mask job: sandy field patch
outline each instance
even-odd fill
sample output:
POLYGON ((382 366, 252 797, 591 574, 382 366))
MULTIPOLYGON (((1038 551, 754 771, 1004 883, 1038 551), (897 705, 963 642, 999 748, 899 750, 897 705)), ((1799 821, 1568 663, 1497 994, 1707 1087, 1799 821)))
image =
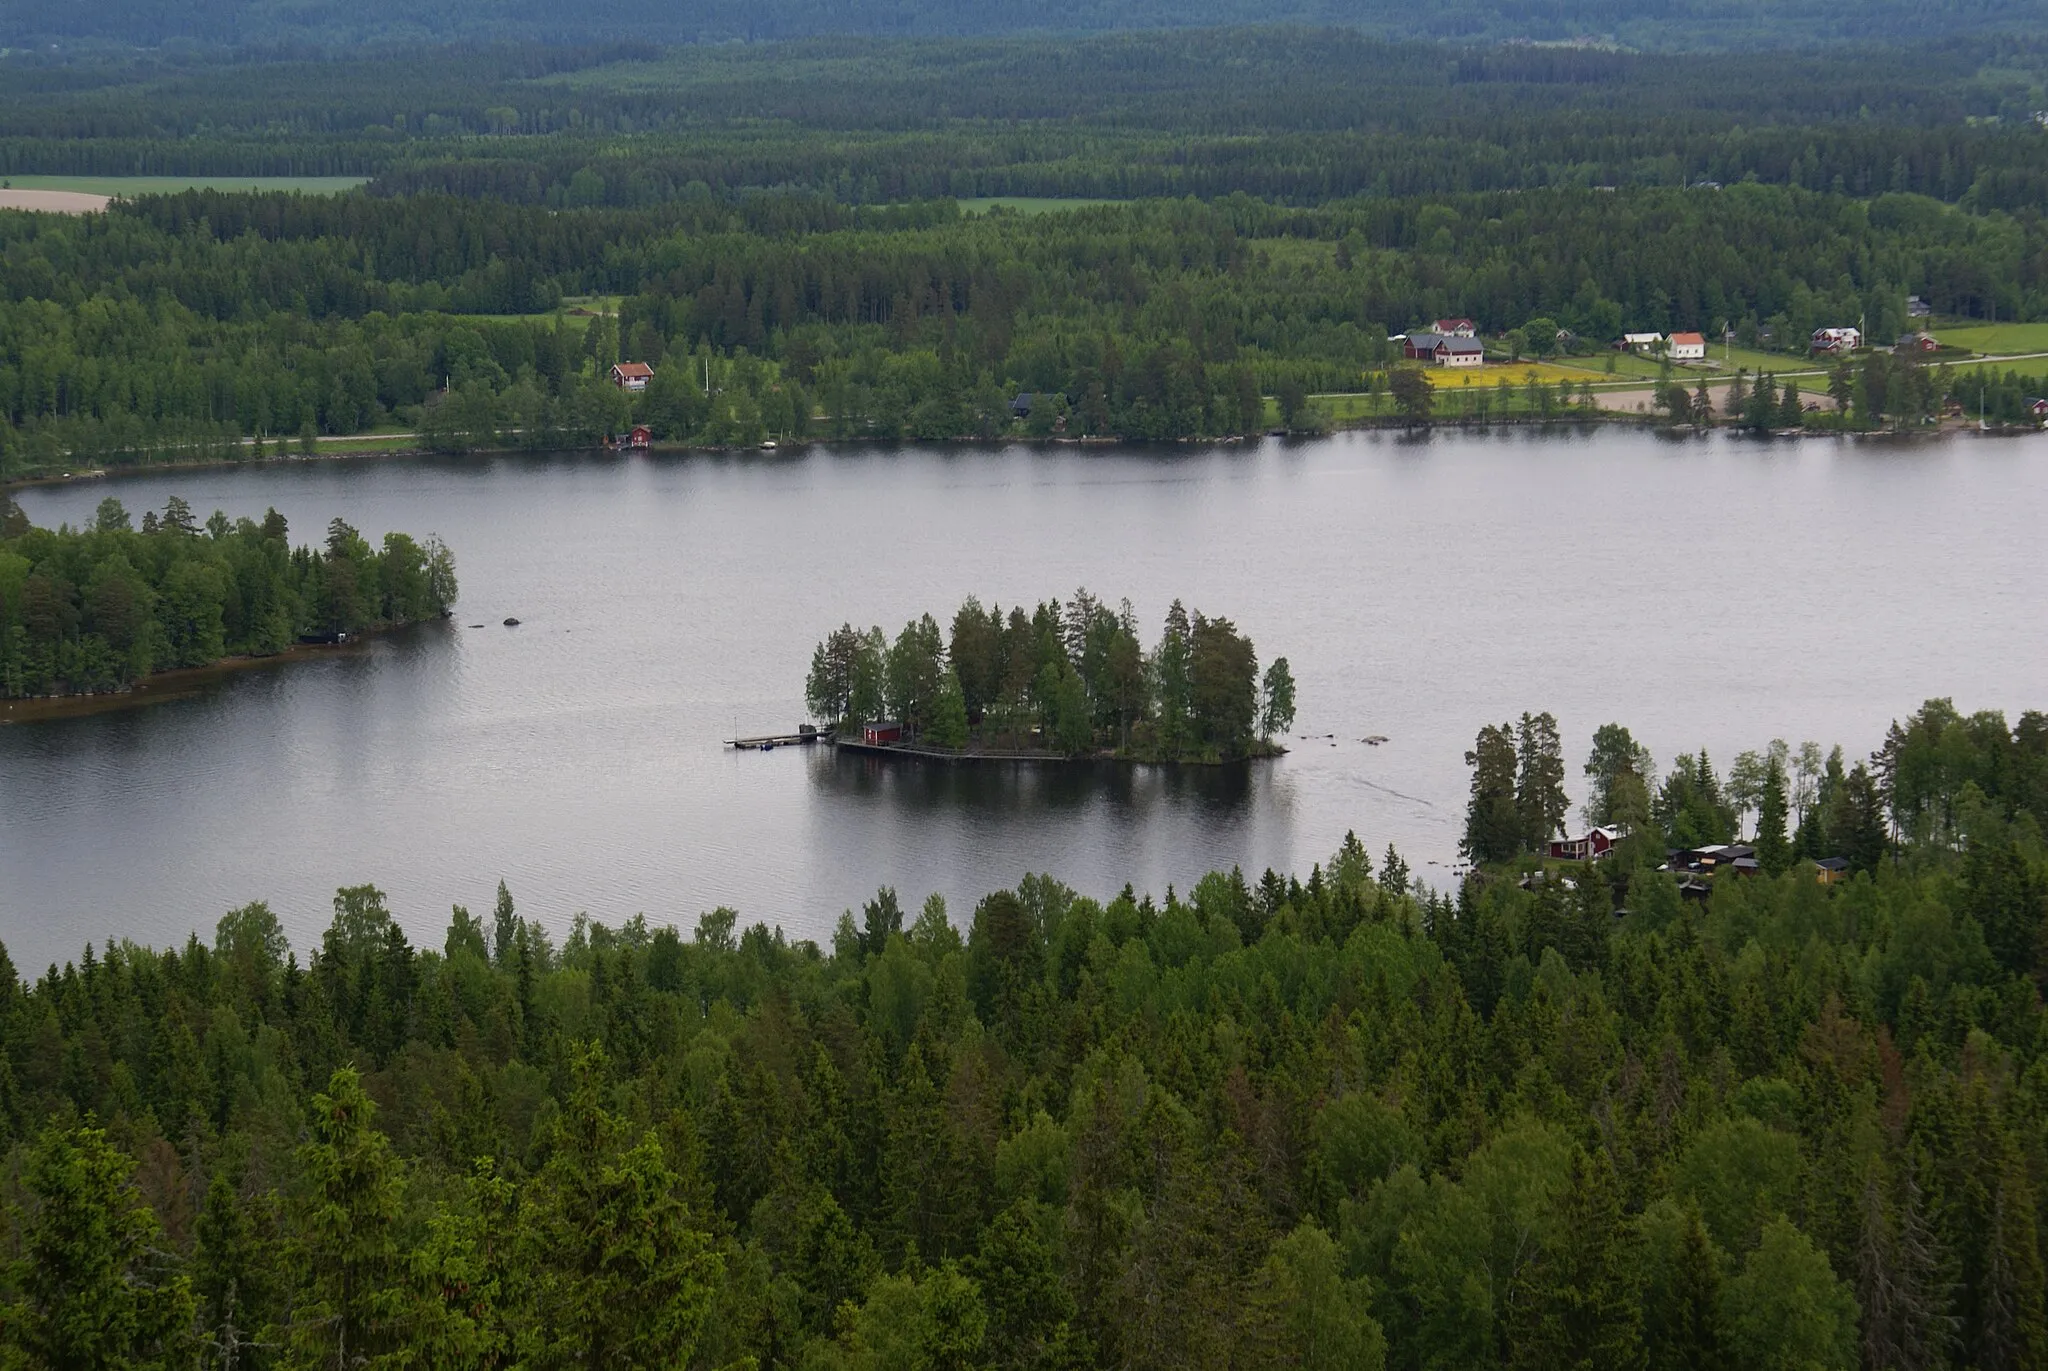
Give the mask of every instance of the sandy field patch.
POLYGON ((103 211, 109 202, 110 196, 59 190, 6 188, 0 190, 0 209, 19 209, 63 213, 87 213, 103 211))

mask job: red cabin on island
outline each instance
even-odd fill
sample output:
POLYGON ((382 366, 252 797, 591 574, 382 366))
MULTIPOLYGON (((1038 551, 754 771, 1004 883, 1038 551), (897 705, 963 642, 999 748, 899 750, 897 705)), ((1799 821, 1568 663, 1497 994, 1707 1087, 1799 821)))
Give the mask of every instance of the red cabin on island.
POLYGON ((1595 860, 1606 855, 1620 838, 1619 831, 1612 827, 1594 827, 1583 836, 1552 839, 1548 846, 1550 859, 1580 861, 1595 860))
POLYGON ((863 728, 863 742, 870 746, 898 743, 902 741, 902 726, 900 722, 884 721, 867 723, 863 728))

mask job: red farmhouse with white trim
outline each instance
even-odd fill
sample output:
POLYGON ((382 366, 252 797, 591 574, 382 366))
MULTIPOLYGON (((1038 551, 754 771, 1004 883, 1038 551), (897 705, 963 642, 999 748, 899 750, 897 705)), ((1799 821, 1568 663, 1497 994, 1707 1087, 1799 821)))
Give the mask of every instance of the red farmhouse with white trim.
POLYGON ((1551 840, 1548 846, 1548 853, 1551 859, 1584 861, 1597 859, 1606 855, 1620 839, 1619 830, 1611 826, 1593 827, 1584 835, 1576 838, 1564 837, 1551 840))

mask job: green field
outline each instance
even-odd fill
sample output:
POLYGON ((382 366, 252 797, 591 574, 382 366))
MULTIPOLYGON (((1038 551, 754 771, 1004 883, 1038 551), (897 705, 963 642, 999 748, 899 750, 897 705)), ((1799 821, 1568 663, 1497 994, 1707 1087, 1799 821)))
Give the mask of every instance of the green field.
MULTIPOLYGON (((1672 364, 1673 380, 1697 379, 1700 375, 1728 375, 1738 368, 1753 373, 1764 371, 1780 374, 1821 369, 1810 359, 1792 354, 1765 352, 1738 347, 1728 348, 1716 344, 1710 345, 1704 370, 1696 365, 1672 364)), ((1606 359, 1601 356, 1570 359, 1573 363, 1621 379, 1658 379, 1662 364, 1653 357, 1618 352, 1612 354, 1615 364, 1614 373, 1606 373, 1606 359)))
POLYGON ((1943 328, 1936 331, 1937 338, 1945 345, 1964 347, 1976 352, 1990 354, 2008 354, 2048 352, 2048 323, 2012 323, 1943 328))
POLYGON ((310 177, 180 176, 129 176, 14 175, 4 179, 9 188, 66 191, 121 197, 176 192, 191 189, 294 191, 309 194, 338 194, 362 185, 368 178, 355 176, 310 177))

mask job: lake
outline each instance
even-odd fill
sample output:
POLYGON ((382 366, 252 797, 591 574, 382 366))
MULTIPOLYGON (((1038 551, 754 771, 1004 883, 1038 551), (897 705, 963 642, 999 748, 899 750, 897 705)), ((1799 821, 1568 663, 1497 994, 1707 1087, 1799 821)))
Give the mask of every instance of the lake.
POLYGON ((112 935, 162 944, 211 927, 226 907, 267 899, 301 951, 316 944, 337 885, 375 882, 416 940, 439 946, 451 903, 487 911, 501 876, 524 912, 564 931, 575 914, 690 924, 717 904, 823 941, 841 912, 893 884, 908 909, 936 890, 963 921, 979 894, 1042 870, 1093 896, 1187 885, 1209 868, 1308 870, 1354 829, 1376 855, 1393 841, 1428 882, 1451 882, 1468 778, 1462 755, 1481 724, 1549 708, 1563 725, 1574 800, 1591 730, 1624 721, 1660 760, 1705 746, 1720 764, 1775 737, 1843 744, 1854 758, 1930 694, 2011 712, 2047 705, 2048 450, 2040 439, 1765 443, 1608 428, 1585 434, 1523 430, 1178 448, 813 448, 776 454, 329 461, 156 474, 19 493, 35 522, 83 521, 107 493, 139 512, 180 493, 202 514, 284 512, 298 541, 319 541, 337 514, 375 540, 390 529, 442 536, 456 552, 463 592, 455 621, 384 638, 362 651, 234 674, 194 694, 141 708, 0 728, 0 936, 26 973, 112 935), (1290 756, 1239 770, 926 766, 802 748, 734 754, 723 737, 795 728, 812 645, 843 620, 890 631, 927 609, 944 622, 964 595, 1027 604, 1080 587, 1135 604, 1149 647, 1171 600, 1234 620, 1261 652, 1291 659, 1301 708, 1290 756))

